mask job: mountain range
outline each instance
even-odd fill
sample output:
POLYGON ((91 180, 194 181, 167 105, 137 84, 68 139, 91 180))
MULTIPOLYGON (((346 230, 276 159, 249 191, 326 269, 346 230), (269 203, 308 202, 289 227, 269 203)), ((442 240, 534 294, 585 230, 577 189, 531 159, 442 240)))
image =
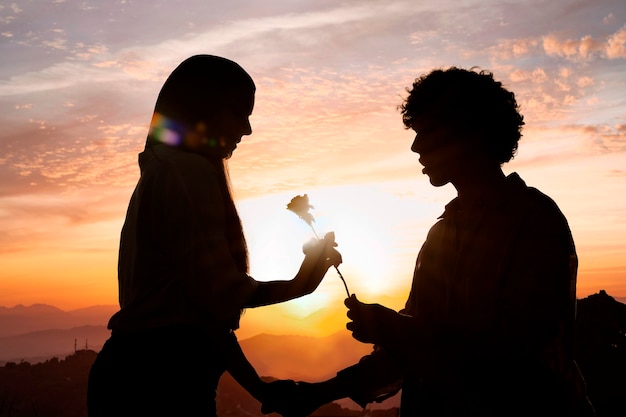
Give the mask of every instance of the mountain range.
MULTIPOLYGON (((111 315, 117 310, 117 306, 98 306, 66 312, 53 306, 38 304, 28 307, 20 305, 10 308, 0 307, 0 365, 9 362, 21 362, 38 363, 53 357, 62 358, 77 350, 88 349, 99 351, 110 334, 105 325, 111 315)), ((306 380, 318 380, 325 379, 337 370, 349 365, 371 350, 371 345, 362 344, 353 339, 348 331, 344 330, 322 337, 260 334, 240 340, 242 348, 259 373, 268 376, 306 380)))

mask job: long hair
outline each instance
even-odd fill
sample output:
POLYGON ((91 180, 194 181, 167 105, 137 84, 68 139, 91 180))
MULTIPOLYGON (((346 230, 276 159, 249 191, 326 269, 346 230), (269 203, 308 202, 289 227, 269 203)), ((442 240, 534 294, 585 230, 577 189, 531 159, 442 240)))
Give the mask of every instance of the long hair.
POLYGON ((225 230, 228 243, 229 249, 239 271, 246 273, 249 271, 248 249, 240 218, 237 211, 232 194, 228 169, 227 160, 221 160, 220 163, 215 164, 218 175, 218 181, 223 199, 223 203, 225 211, 225 230))
MULTIPOLYGON (((208 114, 217 110, 224 104, 222 99, 235 91, 243 89, 254 94, 255 86, 251 77, 239 64, 225 58, 211 55, 195 55, 181 62, 169 76, 163 85, 157 99, 146 145, 148 147, 160 144, 184 148, 183 140, 186 134, 208 114)), ((241 222, 232 195, 226 159, 207 158, 215 167, 225 210, 225 226, 226 236, 231 254, 241 272, 247 273, 249 268, 247 246, 241 222)))

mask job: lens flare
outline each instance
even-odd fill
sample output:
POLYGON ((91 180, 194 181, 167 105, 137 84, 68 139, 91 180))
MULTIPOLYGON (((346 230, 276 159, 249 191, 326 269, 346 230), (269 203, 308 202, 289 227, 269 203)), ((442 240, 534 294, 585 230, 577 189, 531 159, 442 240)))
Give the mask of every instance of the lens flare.
POLYGON ((150 127, 150 136, 162 143, 172 146, 178 146, 182 143, 183 137, 181 133, 180 125, 173 120, 162 115, 162 114, 155 112, 152 119, 150 127))

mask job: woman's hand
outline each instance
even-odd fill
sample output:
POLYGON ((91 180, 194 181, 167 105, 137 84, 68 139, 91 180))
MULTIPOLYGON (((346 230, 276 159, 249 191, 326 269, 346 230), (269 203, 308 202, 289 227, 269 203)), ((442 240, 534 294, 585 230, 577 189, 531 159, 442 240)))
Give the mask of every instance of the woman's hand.
POLYGON ((274 304, 294 299, 311 293, 317 288, 330 266, 338 266, 342 261, 341 255, 335 248, 337 245, 334 239, 334 233, 330 232, 322 239, 313 241, 304 245, 303 249, 305 257, 297 274, 293 279, 286 281, 258 281, 256 289, 252 296, 243 307, 248 308, 274 304))
POLYGON ((336 250, 337 244, 335 238, 334 232, 329 232, 321 240, 312 240, 303 246, 303 250, 305 257, 299 270, 294 280, 298 282, 304 294, 312 293, 319 285, 329 268, 332 266, 336 267, 342 263, 342 258, 340 253, 336 250))

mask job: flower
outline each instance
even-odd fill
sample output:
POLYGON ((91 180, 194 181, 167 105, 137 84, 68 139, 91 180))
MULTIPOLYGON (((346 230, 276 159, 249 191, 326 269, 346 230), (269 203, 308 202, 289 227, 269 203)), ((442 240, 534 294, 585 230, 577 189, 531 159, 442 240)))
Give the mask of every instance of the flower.
MULTIPOLYGON (((310 226, 317 239, 319 239, 318 235, 313 226, 315 220, 313 215, 309 213, 309 209, 315 208, 309 203, 309 199, 307 193, 302 195, 298 195, 291 200, 287 205, 287 209, 293 212, 310 226)), ((349 298, 350 294, 346 282, 337 265, 333 265, 342 282, 349 298)), ((334 232, 328 232, 323 238, 332 242, 335 247, 336 245, 334 232)))
POLYGON ((297 215, 303 220, 311 227, 315 220, 313 216, 308 210, 314 208, 313 206, 309 204, 309 199, 307 194, 302 194, 304 195, 299 195, 293 198, 287 206, 287 209, 293 212, 297 215))

